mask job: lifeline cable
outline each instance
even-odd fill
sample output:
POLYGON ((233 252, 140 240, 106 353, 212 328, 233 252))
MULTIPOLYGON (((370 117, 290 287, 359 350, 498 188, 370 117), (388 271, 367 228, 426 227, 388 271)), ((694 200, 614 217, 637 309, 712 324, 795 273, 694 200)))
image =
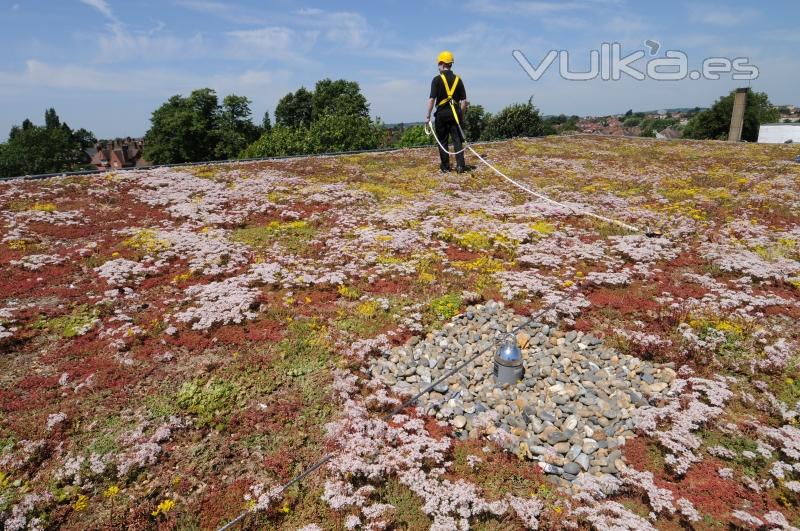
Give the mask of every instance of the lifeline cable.
POLYGON ((468 149, 483 163, 508 182, 527 193, 552 204, 568 210, 576 214, 588 216, 605 222, 615 224, 635 233, 642 232, 639 228, 621 221, 596 214, 586 210, 580 210, 560 202, 554 200, 543 194, 536 192, 528 187, 509 177, 495 167, 478 154, 467 141, 459 124, 459 129, 466 145, 461 151, 454 153, 448 151, 446 147, 442 145, 435 132, 432 122, 430 120, 424 127, 425 135, 432 135, 441 149, 445 152, 451 155, 458 154, 468 149))
MULTIPOLYGON (((399 413, 419 398, 450 377, 457 373, 480 357, 493 349, 498 344, 496 339, 492 347, 479 351, 471 357, 457 365, 427 387, 411 397, 381 418, 382 421, 386 421, 399 413)), ((284 484, 275 495, 283 494, 290 486, 301 481, 320 468, 334 457, 334 452, 329 452, 302 472, 284 484)), ((523 321, 520 325, 501 335, 503 340, 517 332, 543 315, 574 294, 578 289, 568 293, 523 321)), ((216 531, 226 531, 253 511, 245 510, 228 523, 221 527, 216 531)))

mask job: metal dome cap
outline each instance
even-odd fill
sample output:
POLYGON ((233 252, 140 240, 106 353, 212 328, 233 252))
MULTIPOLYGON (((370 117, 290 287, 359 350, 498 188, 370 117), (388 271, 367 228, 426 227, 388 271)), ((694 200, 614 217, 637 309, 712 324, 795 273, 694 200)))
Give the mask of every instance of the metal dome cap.
POLYGON ((495 360, 499 363, 506 366, 518 366, 522 364, 522 354, 520 349, 516 342, 517 341, 505 341, 499 348, 495 356, 495 360))

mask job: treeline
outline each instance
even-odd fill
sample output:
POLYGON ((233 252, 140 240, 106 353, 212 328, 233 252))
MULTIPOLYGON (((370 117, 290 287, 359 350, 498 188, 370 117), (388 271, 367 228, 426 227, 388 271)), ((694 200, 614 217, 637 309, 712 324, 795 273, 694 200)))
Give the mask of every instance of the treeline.
POLYGON ((271 124, 269 114, 265 113, 260 125, 253 124, 249 98, 229 94, 219 105, 216 93, 208 88, 196 90, 187 97, 174 96, 152 113, 151 128, 146 132, 144 158, 158 164, 304 154, 375 148, 384 142, 385 133, 379 121, 370 119, 368 102, 361 92, 357 82, 325 79, 318 82, 313 92, 303 87, 282 97, 275 108, 275 126, 271 124))
POLYGON ((51 108, 45 112, 45 123, 41 126, 34 125, 28 118, 20 125, 11 127, 7 143, 0 143, 0 176, 13 176, 52 173, 74 170, 86 169, 90 160, 85 150, 93 145, 97 141, 92 132, 82 128, 73 131, 66 123, 62 123, 55 110, 51 108))

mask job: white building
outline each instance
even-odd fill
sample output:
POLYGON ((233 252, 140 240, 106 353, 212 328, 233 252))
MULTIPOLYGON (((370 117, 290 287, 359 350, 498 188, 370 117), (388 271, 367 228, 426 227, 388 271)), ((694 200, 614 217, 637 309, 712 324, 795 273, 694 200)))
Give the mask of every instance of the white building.
POLYGON ((772 123, 770 124, 761 124, 759 132, 758 143, 786 143, 791 140, 794 143, 800 143, 800 123, 772 123))

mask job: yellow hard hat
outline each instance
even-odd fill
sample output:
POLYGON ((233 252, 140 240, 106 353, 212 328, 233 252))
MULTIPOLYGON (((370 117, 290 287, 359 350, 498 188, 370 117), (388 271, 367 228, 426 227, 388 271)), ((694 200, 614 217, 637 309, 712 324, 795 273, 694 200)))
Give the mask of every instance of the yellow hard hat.
POLYGON ((454 62, 454 58, 452 52, 446 50, 441 52, 440 52, 437 58, 437 64, 440 63, 450 64, 454 62))

